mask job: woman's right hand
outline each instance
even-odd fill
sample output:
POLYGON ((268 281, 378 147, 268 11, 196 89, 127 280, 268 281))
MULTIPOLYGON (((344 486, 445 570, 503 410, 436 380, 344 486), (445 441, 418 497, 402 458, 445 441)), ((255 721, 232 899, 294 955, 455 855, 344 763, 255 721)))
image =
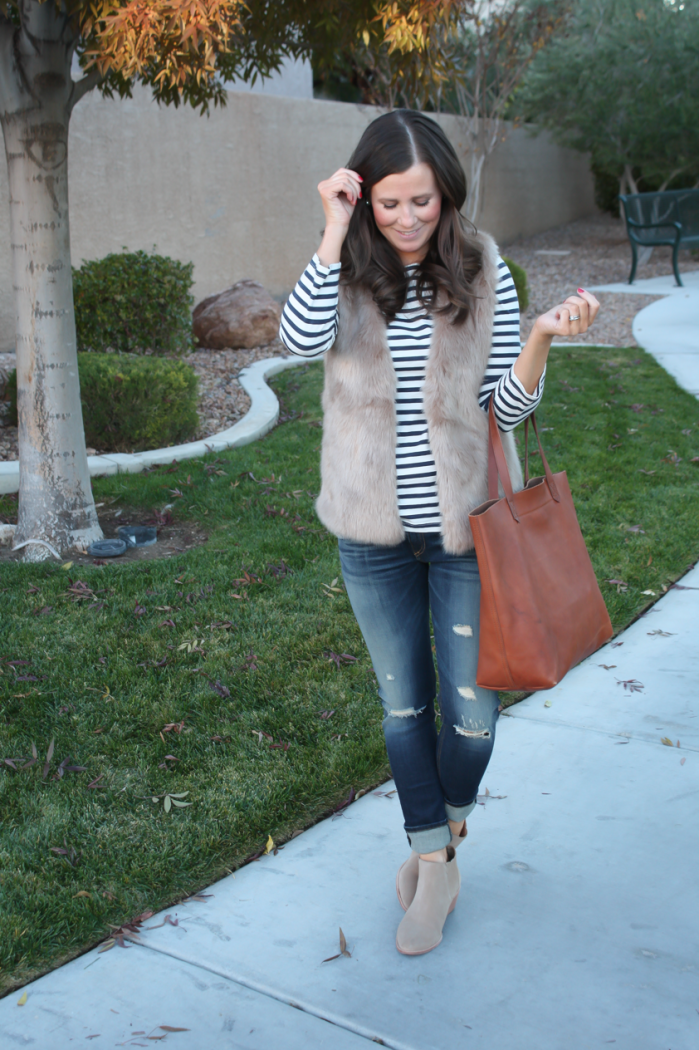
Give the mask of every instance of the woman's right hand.
POLYGON ((321 198, 327 226, 339 227, 346 232, 358 200, 362 195, 361 185, 362 181, 361 176, 349 169, 339 168, 330 178, 319 183, 318 188, 321 198))

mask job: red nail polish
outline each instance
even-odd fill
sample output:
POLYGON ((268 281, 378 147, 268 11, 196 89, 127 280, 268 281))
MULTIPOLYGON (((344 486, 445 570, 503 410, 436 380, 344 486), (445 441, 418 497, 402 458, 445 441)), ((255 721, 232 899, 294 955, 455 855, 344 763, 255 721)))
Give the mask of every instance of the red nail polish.
POLYGON ((585 290, 581 288, 579 288, 577 289, 578 293, 583 293, 585 290))

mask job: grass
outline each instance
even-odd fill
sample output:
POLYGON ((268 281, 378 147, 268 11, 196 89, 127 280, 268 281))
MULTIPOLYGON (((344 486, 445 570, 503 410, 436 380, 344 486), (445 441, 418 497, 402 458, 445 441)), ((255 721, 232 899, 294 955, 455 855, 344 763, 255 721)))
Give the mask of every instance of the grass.
MULTIPOLYGON (((317 492, 321 369, 314 365, 285 373, 276 381, 290 419, 258 443, 169 471, 94 480, 95 497, 141 513, 174 502, 174 517, 206 529, 208 544, 167 560, 80 569, 79 577, 93 595, 78 588, 76 571, 55 565, 3 564, 0 640, 0 759, 14 759, 17 769, 0 763, 0 994, 104 939, 110 929, 144 910, 169 905, 215 880, 264 848, 269 834, 278 844, 341 804, 351 789, 366 789, 389 775, 371 665, 341 583, 336 543, 314 519, 312 494, 317 492), (66 758, 85 772, 56 772, 66 758), (164 808, 168 792, 189 806, 164 808), (23 769, 34 743, 39 760, 23 769), (53 740, 55 749, 44 778, 45 757, 53 740), (356 656, 356 662, 330 659, 328 654, 356 656)), ((553 470, 567 468, 582 525, 616 630, 624 627, 661 593, 698 557, 699 486, 699 405, 640 350, 556 349, 551 360, 540 424, 553 470)), ((17 503, 0 498, 0 513, 11 518, 17 503)))

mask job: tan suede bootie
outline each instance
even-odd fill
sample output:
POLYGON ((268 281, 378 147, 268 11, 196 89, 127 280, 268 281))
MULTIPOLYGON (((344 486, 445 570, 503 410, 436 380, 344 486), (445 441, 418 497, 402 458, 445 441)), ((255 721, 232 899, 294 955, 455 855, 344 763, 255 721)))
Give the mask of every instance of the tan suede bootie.
MULTIPOLYGON (((396 889, 399 902, 405 912, 409 908, 414 898, 418 882, 418 863, 419 857, 418 853, 412 851, 410 856, 399 869, 396 879, 396 889)), ((450 845, 456 848, 464 841, 467 834, 466 820, 459 835, 452 834, 450 845)))
POLYGON ((453 847, 447 846, 447 862, 418 860, 418 884, 413 901, 399 925, 396 937, 396 947, 403 955, 424 955, 438 946, 442 939, 442 930, 448 914, 454 909, 460 888, 460 876, 453 847))

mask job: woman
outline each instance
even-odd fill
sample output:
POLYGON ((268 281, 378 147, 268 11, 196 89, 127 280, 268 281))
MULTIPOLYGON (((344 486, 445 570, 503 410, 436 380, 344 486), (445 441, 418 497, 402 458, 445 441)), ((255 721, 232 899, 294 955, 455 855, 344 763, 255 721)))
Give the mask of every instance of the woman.
POLYGON ((436 122, 422 114, 400 109, 377 118, 365 131, 348 165, 318 185, 326 220, 322 243, 283 310, 280 335, 288 349, 307 358, 325 352, 324 426, 318 516, 338 538, 344 582, 378 678, 386 743, 412 853, 397 875, 397 895, 405 913, 395 938, 399 952, 415 956, 438 946, 446 918, 455 905, 461 883, 454 852, 466 837, 466 818, 475 805, 479 785, 493 749, 499 696, 476 686, 480 582, 467 514, 487 498, 487 411, 492 398, 514 484, 523 487, 511 430, 540 403, 545 367, 552 337, 585 333, 598 311, 597 299, 584 289, 538 319, 523 350, 519 338, 519 313, 513 280, 489 235, 467 231, 459 212, 466 198, 465 176, 454 150, 436 122), (435 721, 436 679, 430 633, 431 616, 439 677, 439 733, 435 721))

